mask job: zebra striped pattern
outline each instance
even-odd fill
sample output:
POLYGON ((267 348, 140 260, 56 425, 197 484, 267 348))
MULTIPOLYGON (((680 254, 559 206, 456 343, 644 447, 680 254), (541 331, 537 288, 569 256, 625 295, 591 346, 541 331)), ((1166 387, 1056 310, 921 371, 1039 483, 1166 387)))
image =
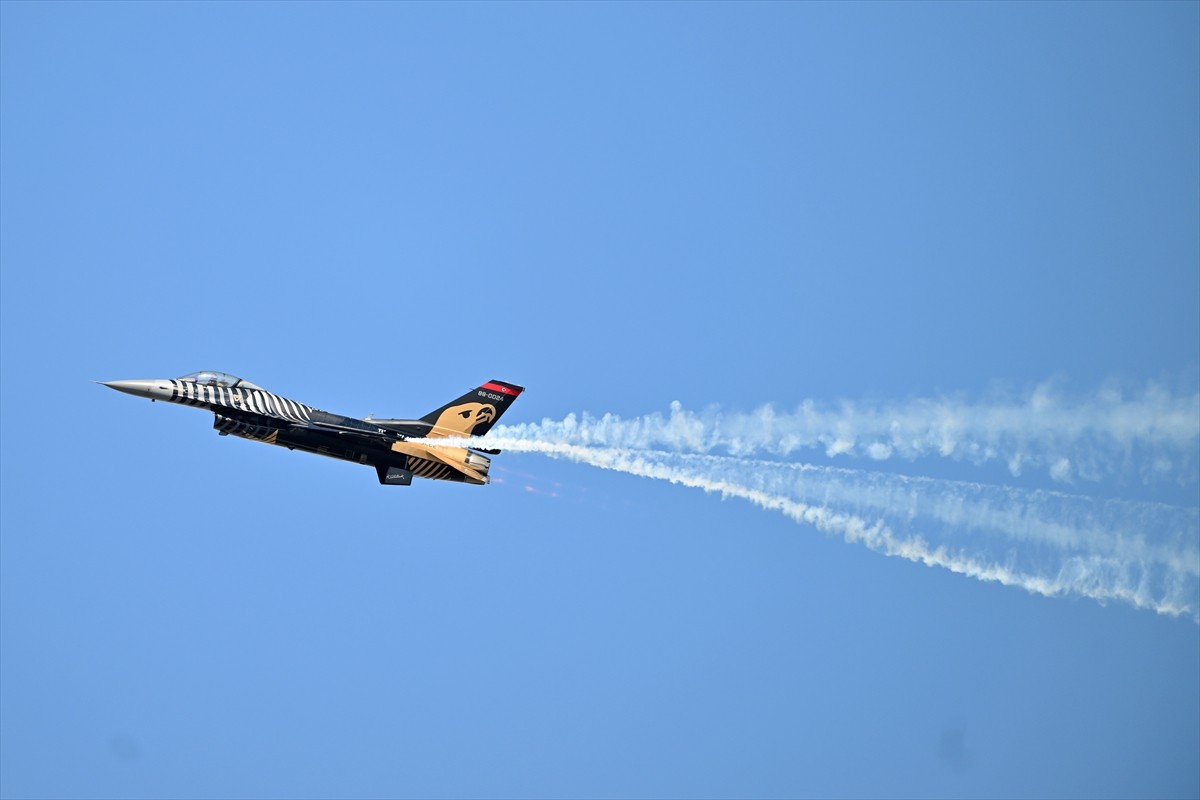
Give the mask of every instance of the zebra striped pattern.
POLYGON ((243 389, 200 385, 192 381, 171 380, 172 391, 171 402, 206 408, 213 411, 216 406, 250 411, 262 415, 299 423, 308 422, 313 408, 260 389, 243 389))
POLYGON ((408 456, 407 468, 416 476, 429 479, 442 479, 447 480, 457 473, 445 464, 412 456, 408 456))

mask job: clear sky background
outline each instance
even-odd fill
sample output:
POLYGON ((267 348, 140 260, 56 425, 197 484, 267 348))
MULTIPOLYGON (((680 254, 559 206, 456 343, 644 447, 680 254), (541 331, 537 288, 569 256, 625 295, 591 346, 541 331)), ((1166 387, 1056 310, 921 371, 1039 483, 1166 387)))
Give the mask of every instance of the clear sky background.
MULTIPOLYGON (((1191 396, 1200 367, 1200 4, 121 4, 0 2, 0 523, 0 793, 5 797, 1194 797, 1200 794, 1200 624, 1115 603, 1043 597, 879 554, 739 500, 520 452, 498 456, 489 488, 433 483, 381 488, 372 470, 215 435, 207 413, 132 399, 90 382, 224 370, 311 405, 350 415, 419 416, 489 378, 528 386, 504 422, 665 412, 671 402, 731 409, 1025 392, 1049 379, 1083 396, 1113 382, 1191 396)), ((1170 486, 1104 486, 1118 496, 1196 506, 1196 464, 1170 486)), ((1000 482, 1018 480, 999 466, 899 462, 905 474, 1000 482)))

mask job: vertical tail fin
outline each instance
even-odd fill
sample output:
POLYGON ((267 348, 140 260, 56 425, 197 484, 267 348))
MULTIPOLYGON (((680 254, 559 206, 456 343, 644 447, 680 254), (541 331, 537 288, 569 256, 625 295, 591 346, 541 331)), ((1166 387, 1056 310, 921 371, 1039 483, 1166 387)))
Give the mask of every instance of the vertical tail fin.
POLYGON ((421 418, 422 422, 432 424, 432 429, 427 435, 434 438, 453 436, 480 436, 485 434, 523 391, 523 387, 500 381, 492 380, 421 418))

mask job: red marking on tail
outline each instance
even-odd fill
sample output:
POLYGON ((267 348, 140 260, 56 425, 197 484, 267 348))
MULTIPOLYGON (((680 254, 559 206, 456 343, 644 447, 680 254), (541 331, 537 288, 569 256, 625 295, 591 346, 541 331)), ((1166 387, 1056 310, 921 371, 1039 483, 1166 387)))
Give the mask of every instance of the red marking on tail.
POLYGON ((512 396, 517 396, 520 394, 520 390, 498 384, 491 382, 489 382, 482 385, 482 389, 493 391, 512 396))

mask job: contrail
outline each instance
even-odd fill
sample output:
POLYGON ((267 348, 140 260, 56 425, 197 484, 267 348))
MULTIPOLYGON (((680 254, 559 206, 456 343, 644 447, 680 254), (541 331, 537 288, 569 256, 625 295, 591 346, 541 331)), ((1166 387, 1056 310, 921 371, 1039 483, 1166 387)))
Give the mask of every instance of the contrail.
POLYGON ((1111 393, 1071 404, 1045 395, 1007 406, 955 403, 925 401, 863 410, 844 404, 841 411, 818 411, 808 402, 794 414, 778 414, 768 406, 750 414, 686 411, 676 402, 667 416, 656 414, 630 419, 570 415, 561 421, 497 427, 484 438, 423 440, 430 443, 537 453, 740 498, 884 554, 1049 596, 1085 596, 1101 602, 1118 601, 1171 616, 1188 615, 1200 624, 1200 508, 984 484, 755 458, 755 454, 783 457, 818 446, 829 456, 864 455, 869 458, 940 456, 981 464, 1003 458, 1015 475, 1014 462, 1047 466, 1049 475, 1058 481, 1116 479, 1196 486, 1197 443, 1200 438, 1200 395, 1180 400, 1156 389, 1127 400, 1111 393))
POLYGON ((1200 392, 1180 397, 1153 383, 1133 394, 1112 387, 1075 400, 1045 383, 1018 399, 970 403, 958 398, 914 399, 903 403, 881 404, 841 403, 830 408, 807 399, 792 411, 780 411, 767 404, 750 413, 726 412, 716 408, 695 412, 673 402, 668 415, 654 414, 626 420, 609 413, 600 417, 572 414, 559 421, 496 427, 498 435, 635 450, 658 449, 702 453, 785 456, 810 450, 820 451, 829 457, 861 457, 876 461, 938 457, 978 464, 1001 461, 1015 477, 1027 469, 1043 469, 1055 482, 1098 481, 1108 478, 1197 485, 1197 441, 1200 436, 1200 392))

